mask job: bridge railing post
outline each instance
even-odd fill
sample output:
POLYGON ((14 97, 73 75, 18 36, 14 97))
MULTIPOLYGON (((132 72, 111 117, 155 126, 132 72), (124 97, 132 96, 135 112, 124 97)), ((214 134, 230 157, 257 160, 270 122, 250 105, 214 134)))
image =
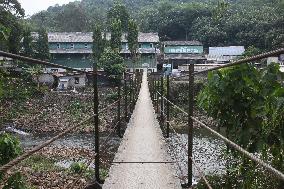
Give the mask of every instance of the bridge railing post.
POLYGON ((128 120, 128 97, 127 99, 128 94, 127 85, 126 72, 124 72, 124 79, 123 77, 124 81, 124 115, 125 121, 127 124, 128 120))
POLYGON ((98 89, 98 85, 97 80, 98 82, 97 75, 97 62, 95 62, 93 68, 93 85, 94 99, 93 101, 94 105, 93 109, 94 117, 95 138, 95 155, 96 153, 95 160, 95 178, 97 182, 101 184, 102 182, 100 178, 100 152, 99 147, 100 149, 99 140, 99 113, 98 108, 99 108, 98 89))
POLYGON ((194 64, 191 62, 190 61, 189 68, 189 99, 188 122, 188 185, 191 186, 192 186, 193 168, 192 162, 193 152, 193 122, 192 117, 193 117, 194 99, 194 74, 193 76, 194 70, 194 64))
POLYGON ((149 78, 150 87, 150 91, 152 102, 154 99, 153 95, 154 93, 153 94, 154 89, 153 82, 154 84, 153 78, 151 75, 149 78))
MULTIPOLYGON (((168 100, 166 103, 167 108, 166 106, 167 111, 166 109, 167 115, 167 124, 166 133, 166 137, 169 138, 169 130, 170 124, 169 126, 170 116, 170 104, 168 100)), ((169 101, 170 97, 170 82, 169 75, 167 75, 167 84, 166 82, 167 90, 167 94, 166 96, 168 97, 166 97, 169 101)))
POLYGON ((160 104, 161 108, 160 106, 161 109, 160 114, 161 125, 163 132, 164 130, 164 78, 162 74, 161 78, 160 82, 161 82, 160 88, 161 92, 160 91, 161 97, 161 102, 160 100, 161 106, 160 104))
POLYGON ((131 80, 131 113, 133 113, 134 107, 134 72, 133 72, 131 80))
POLYGON ((160 80, 156 79, 156 106, 157 114, 159 114, 159 93, 158 95, 159 89, 159 81, 160 80))
POLYGON ((118 136, 121 137, 122 137, 121 134, 121 78, 119 78, 118 83, 118 100, 117 115, 118 113, 117 117, 118 121, 117 119, 118 123, 116 124, 118 124, 117 129, 118 127, 117 133, 118 131, 118 136))

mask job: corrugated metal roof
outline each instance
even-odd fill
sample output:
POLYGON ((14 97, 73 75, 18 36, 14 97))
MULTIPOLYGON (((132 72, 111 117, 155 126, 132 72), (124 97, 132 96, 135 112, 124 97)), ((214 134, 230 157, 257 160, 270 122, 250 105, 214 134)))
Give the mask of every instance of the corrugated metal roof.
MULTIPOLYGON (((155 50, 155 48, 140 48, 138 51, 138 53, 143 54, 155 54, 155 53, 159 54, 160 52, 160 50, 158 49, 155 50)), ((127 49, 122 49, 121 52, 123 54, 128 54, 131 52, 127 49)))
MULTIPOLYGON (((75 43, 77 42, 88 43, 92 43, 93 41, 93 33, 91 32, 51 32, 49 33, 48 34, 48 40, 50 43, 67 42, 71 42, 75 43)), ((139 32, 138 39, 138 41, 142 43, 142 42, 157 43, 159 42, 159 37, 157 33, 143 33, 139 32)), ((125 32, 122 36, 122 42, 127 42, 127 35, 125 32)), ((106 35, 104 34, 102 34, 103 37, 106 36, 106 39, 110 41, 111 35, 110 33, 106 33, 106 35)), ((38 34, 34 32, 33 31, 32 36, 35 38, 39 37, 38 36, 38 34)))
POLYGON ((198 46, 202 46, 203 44, 201 42, 197 41, 164 41, 163 44, 165 45, 169 45, 184 46, 196 46, 194 45, 198 46))
MULTIPOLYGON (((51 52, 49 53, 54 54, 92 54, 92 49, 54 49, 49 51, 51 52)), ((142 48, 138 50, 138 53, 143 54, 155 54, 155 52, 158 54, 160 53, 160 50, 158 49, 156 49, 156 52, 155 49, 156 48, 142 48)), ((127 49, 122 49, 121 52, 123 54, 128 54, 131 52, 127 49)))
POLYGON ((77 53, 82 54, 90 54, 92 53, 92 49, 53 49, 55 50, 50 50, 50 53, 53 54, 72 54, 76 53, 77 55, 77 53))
POLYGON ((230 46, 226 47, 209 47, 209 55, 214 56, 241 56, 245 51, 245 50, 244 46, 230 46))

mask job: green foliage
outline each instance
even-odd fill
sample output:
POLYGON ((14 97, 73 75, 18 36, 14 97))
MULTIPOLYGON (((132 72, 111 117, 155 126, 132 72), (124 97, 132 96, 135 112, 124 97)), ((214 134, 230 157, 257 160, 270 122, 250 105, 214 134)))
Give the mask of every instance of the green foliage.
POLYGON ((0 41, 3 41, 8 39, 9 32, 8 28, 7 28, 0 23, 0 41))
MULTIPOLYGON (((283 74, 279 70, 279 65, 275 64, 271 64, 266 68, 260 71, 256 69, 253 65, 247 64, 217 71, 208 75, 208 82, 205 87, 198 96, 198 105, 206 111, 209 115, 218 120, 221 127, 225 127, 227 136, 232 140, 236 142, 252 153, 257 152, 262 154, 262 158, 270 162, 276 168, 282 172, 284 169, 283 159, 284 149, 284 136, 283 132, 284 124, 284 103, 284 89, 279 78, 283 78, 283 74)), ((242 182, 246 185, 246 189, 252 187, 258 179, 263 180, 266 175, 257 175, 254 173, 259 171, 250 172, 251 168, 247 168, 250 164, 246 159, 242 159, 240 163, 235 164, 233 168, 237 166, 244 179, 242 182)), ((281 183, 276 180, 274 186, 281 183)), ((259 186, 259 188, 267 188, 259 186)), ((261 185, 266 186, 265 183, 261 185)))
POLYGON ((106 95, 106 99, 104 99, 108 102, 114 102, 118 100, 118 93, 116 92, 111 92, 113 93, 109 93, 106 95))
POLYGON ((93 58, 95 61, 95 63, 98 63, 98 59, 99 61, 100 59, 105 47, 105 42, 102 38, 102 31, 101 26, 97 25, 96 24, 93 34, 93 58))
POLYGON ((229 6, 230 4, 224 0, 219 1, 221 0, 219 0, 215 9, 213 9, 213 19, 215 19, 215 21, 219 21, 222 17, 224 17, 227 12, 229 8, 229 6))
POLYGON ((30 28, 26 28, 23 34, 23 40, 22 44, 23 50, 23 55, 29 57, 33 57, 34 55, 34 50, 33 39, 31 35, 31 31, 30 28))
POLYGON ((4 71, 0 69, 0 103, 1 103, 7 100, 8 101, 23 101, 28 98, 36 94, 39 94, 40 92, 36 85, 33 81, 31 75, 27 73, 23 73, 15 75, 9 72, 4 71))
POLYGON ((134 20, 130 20, 129 22, 128 29, 128 36, 127 34, 128 46, 133 60, 135 63, 136 55, 137 57, 138 43, 138 27, 135 21, 134 20))
POLYGON ((20 24, 19 19, 20 18, 24 16, 24 11, 21 7, 20 3, 16 0, 0 0, 0 49, 2 50, 9 51, 13 53, 18 53, 20 46, 21 35, 22 29, 20 24))
POLYGON ((284 35, 282 26, 284 21, 283 6, 283 0, 277 0, 270 1, 266 0, 237 0, 232 1, 218 0, 209 1, 203 0, 186 1, 180 0, 160 0, 156 1, 150 0, 123 0, 114 3, 113 0, 104 0, 103 3, 99 0, 84 0, 81 2, 72 2, 66 5, 50 7, 48 10, 32 16, 31 22, 39 27, 42 19, 43 25, 47 27, 49 31, 90 31, 93 24, 109 25, 114 20, 121 20, 122 30, 127 33, 128 23, 130 16, 136 20, 143 32, 158 32, 162 40, 198 40, 202 42, 207 46, 232 45, 243 45, 247 47, 253 45, 260 49, 271 49, 283 47, 284 35), (67 18, 61 15, 66 12, 67 18))
MULTIPOLYGON (((19 140, 15 137, 9 134, 3 133, 4 134, 0 134, 0 165, 4 165, 6 164, 18 156, 22 153, 22 148, 21 148, 19 140)), ((24 189, 25 187, 25 183, 20 173, 17 173, 8 178, 7 186, 6 184, 3 189, 5 188, 9 189, 11 188, 20 189, 24 189)), ((0 181, 3 179, 3 175, 4 174, 0 173, 0 181)))
POLYGON ((113 20, 112 19, 111 28, 111 36, 110 45, 113 50, 117 52, 120 52, 121 48, 121 43, 122 29, 121 20, 117 19, 113 20))
POLYGON ((10 177, 8 179, 7 184, 2 188, 5 189, 26 189, 30 188, 28 187, 26 182, 24 178, 21 174, 22 173, 18 172, 16 173, 10 177))
POLYGON ((252 1, 245 2, 231 3, 226 9, 223 14, 216 19, 211 16, 203 16, 196 19, 193 28, 193 38, 202 41, 207 46, 232 45, 243 45, 247 47, 253 45, 258 48, 263 49, 271 49, 280 47, 284 40, 283 39, 284 32, 279 23, 283 22, 284 17, 283 12, 278 9, 277 3, 268 3, 263 0, 256 3, 252 1))
POLYGON ((63 11, 60 11, 56 17, 57 21, 58 22, 62 24, 58 25, 59 29, 66 32, 74 31, 79 32, 85 31, 85 28, 87 28, 89 23, 88 24, 88 20, 86 12, 84 8, 80 3, 76 2, 68 4, 64 7, 63 11))
POLYGON ((79 174, 83 172, 85 172, 85 171, 87 167, 84 163, 79 162, 75 162, 71 164, 70 169, 71 171, 77 174, 79 174))
POLYGON ((0 137, 0 165, 3 165, 7 163, 13 159, 15 158, 22 153, 22 149, 20 145, 20 143, 18 139, 8 134, 1 134, 0 137))
POLYGON ((52 159, 44 157, 40 155, 34 155, 24 161, 25 166, 27 166, 31 168, 35 171, 37 172, 44 171, 52 171, 60 169, 60 168, 55 165, 55 161, 52 159))
POLYGON ((249 57, 257 55, 261 53, 260 49, 257 48, 253 46, 249 46, 246 50, 244 54, 242 55, 245 57, 249 57))
POLYGON ((26 14, 25 13, 24 9, 22 9, 21 4, 17 1, 19 0, 0 0, 0 10, 3 11, 9 12, 15 14, 13 15, 22 17, 26 14))
POLYGON ((17 21, 11 26, 11 30, 8 38, 8 48, 9 52, 13 53, 14 54, 18 54, 20 50, 21 45, 22 33, 22 28, 20 24, 17 21))
POLYGON ((125 69, 125 67, 123 63, 123 59, 118 52, 111 50, 113 49, 107 48, 106 48, 100 60, 100 62, 101 66, 108 75, 121 76, 123 73, 125 69))
POLYGON ((114 6, 109 10, 107 14, 108 22, 110 24, 114 22, 112 21, 119 20, 121 21, 121 27, 123 31, 127 31, 128 27, 129 14, 125 6, 122 4, 118 2, 115 2, 114 6))
POLYGON ((38 32, 38 38, 36 44, 36 57, 41 60, 48 61, 50 60, 50 56, 48 40, 48 35, 45 29, 44 28, 40 28, 40 30, 38 32))

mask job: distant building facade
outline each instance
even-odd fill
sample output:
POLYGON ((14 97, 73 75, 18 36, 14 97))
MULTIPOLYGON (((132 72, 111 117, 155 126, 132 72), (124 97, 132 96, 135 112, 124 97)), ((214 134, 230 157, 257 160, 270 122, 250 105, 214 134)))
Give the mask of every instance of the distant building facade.
MULTIPOLYGON (((198 63, 199 60, 203 60, 205 59, 204 54, 204 50, 203 45, 201 42, 197 41, 166 41, 164 42, 163 43, 163 50, 164 54, 163 59, 163 64, 171 64, 171 68, 172 70, 181 68, 182 67, 187 64, 189 60, 193 61, 197 61, 194 63, 198 63)), ((161 67, 162 65, 158 66, 161 67)))
MULTIPOLYGON (((48 39, 50 50, 51 58, 51 62, 62 65, 74 68, 85 70, 92 70, 93 65, 92 60, 93 32, 87 32, 85 33, 81 32, 56 32, 52 33, 48 33, 48 39)), ((134 66, 132 63, 129 48, 128 50, 127 34, 122 34, 121 55, 125 61, 124 61, 128 68, 129 69, 135 68, 136 69, 141 69, 145 67, 152 69, 156 69, 156 54, 161 53, 157 46, 159 42, 159 37, 157 33, 139 33, 138 39, 139 45, 139 58, 138 62, 134 66)), ((54 68, 51 69, 48 69, 48 71, 53 72, 65 71, 54 68)), ((107 40, 110 40, 111 36, 109 32, 105 35, 107 40)))
POLYGON ((213 63, 228 63, 232 61, 237 59, 242 56, 245 51, 245 47, 243 46, 229 46, 227 47, 209 47, 209 53, 207 56, 207 61, 213 63))

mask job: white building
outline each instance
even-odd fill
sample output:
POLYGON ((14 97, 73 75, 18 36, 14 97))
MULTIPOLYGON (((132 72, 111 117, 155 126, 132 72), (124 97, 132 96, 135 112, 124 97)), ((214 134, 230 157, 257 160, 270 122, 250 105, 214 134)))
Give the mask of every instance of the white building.
POLYGON ((64 90, 73 89, 84 88, 86 86, 87 82, 87 78, 85 74, 83 74, 79 75, 65 76, 59 77, 58 86, 58 90, 64 90))
POLYGON ((242 56, 245 51, 245 47, 243 46, 230 46, 226 47, 209 47, 209 53, 206 58, 209 62, 220 63, 227 63, 237 59, 242 56))

